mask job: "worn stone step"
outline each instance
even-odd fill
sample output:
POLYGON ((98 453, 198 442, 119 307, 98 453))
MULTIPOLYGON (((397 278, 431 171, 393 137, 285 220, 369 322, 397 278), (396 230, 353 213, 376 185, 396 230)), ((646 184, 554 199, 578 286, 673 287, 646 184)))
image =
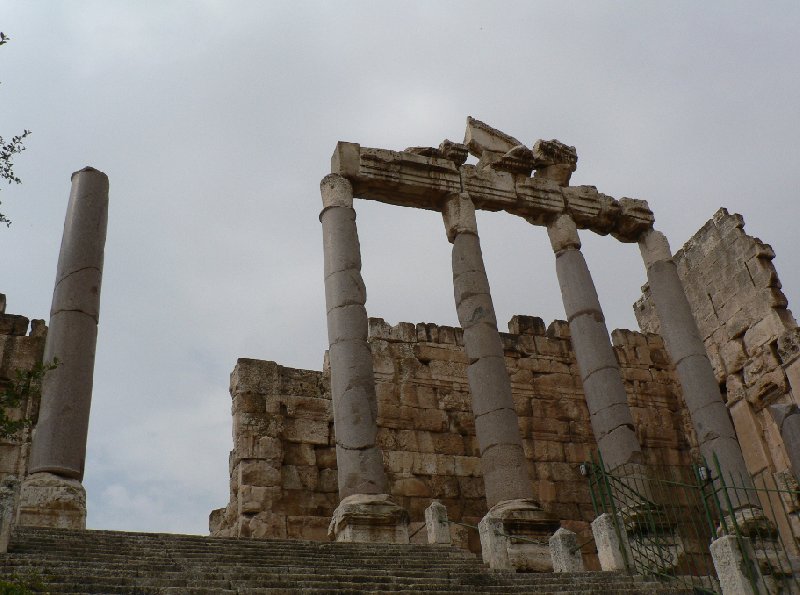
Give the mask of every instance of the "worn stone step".
POLYGON ((196 536, 115 532, 19 528, 14 533, 9 554, 0 557, 0 572, 3 576, 38 574, 48 592, 86 595, 92 593, 135 593, 139 595, 173 593, 207 595, 278 593, 549 593, 566 595, 580 593, 601 593, 605 595, 636 593, 691 593, 654 582, 617 573, 521 574, 489 571, 473 554, 449 546, 346 544, 282 540, 219 539, 196 536))

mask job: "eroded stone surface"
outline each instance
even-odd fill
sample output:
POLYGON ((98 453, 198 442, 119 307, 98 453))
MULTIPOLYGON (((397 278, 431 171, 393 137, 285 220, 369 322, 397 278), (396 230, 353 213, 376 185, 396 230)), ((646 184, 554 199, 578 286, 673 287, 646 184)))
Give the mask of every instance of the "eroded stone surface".
POLYGON ((26 476, 21 485, 16 523, 22 526, 36 526, 71 529, 86 529, 86 494, 80 480, 67 478, 50 473, 34 473, 26 476))
MULTIPOLYGON (((476 525, 487 512, 483 475, 468 381, 463 329, 428 323, 390 323, 373 317, 369 322, 369 340, 376 383, 378 443, 382 449, 391 497, 409 512, 413 528, 424 522, 424 512, 435 498, 447 507, 450 520, 476 525)), ((292 369, 261 360, 240 359, 231 376, 234 444, 230 460, 230 502, 225 510, 215 513, 213 534, 223 536, 264 536, 327 540, 327 527, 337 503, 337 467, 329 383, 327 372, 292 369)), ((547 325, 535 318, 518 316, 512 323, 520 333, 500 333, 504 359, 533 493, 543 509, 561 520, 585 542, 590 538, 589 522, 595 517, 586 481, 578 467, 597 449, 566 322, 557 320, 547 325)), ((613 341, 646 462, 653 464, 689 464, 690 454, 676 385, 661 337, 630 331, 614 331, 613 341)), ((451 524, 452 544, 478 552, 480 547, 474 531, 451 524)), ((587 554, 587 568, 597 568, 596 559, 587 554)), ((415 535, 413 540, 425 542, 425 529, 415 535)))

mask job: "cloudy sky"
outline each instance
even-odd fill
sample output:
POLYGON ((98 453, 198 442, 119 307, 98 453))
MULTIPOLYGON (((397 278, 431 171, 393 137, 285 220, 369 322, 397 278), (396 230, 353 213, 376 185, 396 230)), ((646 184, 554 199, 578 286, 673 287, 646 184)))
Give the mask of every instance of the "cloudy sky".
MULTIPOLYGON (((227 456, 231 446, 228 377, 238 357, 262 358, 298 368, 320 369, 326 345, 318 182, 329 170, 329 158, 338 139, 391 149, 462 139, 466 116, 473 115, 527 143, 554 137, 577 147, 580 162, 572 184, 593 184, 607 194, 647 199, 676 250, 722 205, 745 216, 748 232, 772 244, 789 304, 798 301, 798 179, 800 116, 800 6, 797 2, 683 1, 548 2, 424 1, 271 2, 234 0, 95 1, 7 0, 0 5, 0 29, 13 39, 0 49, 0 133, 6 138, 27 128, 34 132, 15 165, 24 184, 0 189, 1 209, 14 223, 0 230, 0 291, 8 295, 8 312, 47 318, 71 173, 87 164, 107 172, 112 187, 94 393, 85 480, 90 528, 206 533, 208 512, 228 502, 227 456)), ((438 214, 360 201, 357 206, 370 314, 387 320, 456 324, 447 241, 438 214)), ((522 312, 549 320, 564 317, 546 232, 503 213, 478 216, 485 258, 500 321, 522 312)), ((645 276, 636 247, 584 232, 584 249, 611 327, 636 328, 631 308, 645 276)))

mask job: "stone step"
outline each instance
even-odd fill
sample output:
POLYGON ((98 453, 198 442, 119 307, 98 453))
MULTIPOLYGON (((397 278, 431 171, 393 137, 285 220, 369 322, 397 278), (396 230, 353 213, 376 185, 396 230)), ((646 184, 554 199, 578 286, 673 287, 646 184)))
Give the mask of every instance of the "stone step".
POLYGON ((471 553, 449 547, 418 545, 343 544, 282 540, 221 539, 193 536, 116 532, 18 528, 14 533, 9 554, 0 557, 0 575, 39 576, 46 590, 53 593, 136 593, 140 595, 172 593, 207 595, 278 593, 556 593, 560 594, 595 593, 606 595, 617 593, 689 593, 659 583, 617 573, 523 574, 490 571, 471 553))

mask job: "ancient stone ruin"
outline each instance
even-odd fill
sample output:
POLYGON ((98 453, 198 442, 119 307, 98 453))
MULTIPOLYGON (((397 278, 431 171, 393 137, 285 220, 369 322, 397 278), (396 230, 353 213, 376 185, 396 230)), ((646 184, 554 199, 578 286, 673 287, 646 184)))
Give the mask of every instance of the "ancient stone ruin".
MULTIPOLYGON (((581 465, 597 450, 610 468, 647 475, 647 465, 686 465, 702 456, 743 477, 760 474, 787 475, 792 455, 779 431, 791 434, 800 416, 794 417, 798 334, 771 263, 772 249, 743 231, 743 219, 722 209, 674 256, 664 236, 653 228, 654 216, 645 200, 609 197, 591 186, 568 186, 577 162, 576 150, 557 141, 537 141, 532 148, 470 117, 463 145, 445 139, 440 146, 392 151, 339 142, 332 157, 331 173, 322 180, 325 285, 330 346, 323 371, 296 370, 265 361, 239 360, 231 377, 234 431, 229 505, 210 514, 211 533, 220 536, 266 536, 347 541, 422 541, 425 510, 434 499, 444 505, 450 520, 481 526, 480 537, 457 524, 449 524, 452 542, 481 553, 492 568, 551 569, 547 540, 560 525, 578 533, 578 542, 587 542, 594 514, 581 465), (445 237, 453 244, 454 293, 460 328, 402 322, 395 325, 367 316, 353 198, 442 212, 445 237), (508 323, 508 333, 499 333, 483 262, 474 210, 502 211, 548 228, 567 319, 546 324, 536 317, 517 315, 508 323), (610 336, 582 250, 578 230, 589 230, 639 247, 643 260, 644 295, 634 307, 643 332, 616 330, 610 336), (525 543, 502 538, 510 533, 527 537, 525 543), (465 163, 470 153, 478 164, 465 163)), ((731 495, 744 518, 760 518, 761 502, 746 490, 731 495)), ((592 551, 583 551, 589 566, 595 565, 592 551)))
MULTIPOLYGON (((625 539, 593 505, 584 465, 596 453, 635 495, 621 504, 629 512, 659 500, 641 483, 659 465, 688 467, 692 462, 713 460, 725 471, 753 481, 770 477, 796 490, 800 459, 800 333, 781 292, 770 246, 745 233, 743 218, 721 209, 674 255, 646 201, 605 195, 594 187, 568 185, 577 165, 576 149, 555 140, 535 142, 532 147, 469 117, 464 142, 394 151, 339 142, 321 186, 324 275, 329 345, 321 371, 291 369, 270 361, 239 359, 231 376, 233 427, 229 505, 210 513, 210 531, 214 537, 268 537, 340 542, 449 544, 478 553, 492 569, 574 572, 586 568, 619 569, 625 539), (445 238, 451 243, 455 306, 460 327, 368 318, 354 198, 442 212, 445 238), (548 324, 534 316, 517 314, 500 333, 481 252, 475 209, 502 211, 548 230, 566 317, 548 324), (587 230, 637 245, 642 257, 643 296, 633 305, 641 331, 608 330, 589 269, 581 251, 581 234, 587 230)), ((10 525, 85 529, 85 495, 82 486, 108 204, 108 180, 103 173, 89 167, 74 174, 49 325, 5 313, 5 298, 0 299, 0 382, 9 383, 15 372, 58 357, 59 365, 45 376, 41 398, 25 401, 13 415, 33 420, 36 426, 0 443, 0 544, 7 544, 10 525)), ((789 500, 789 517, 768 520, 762 512, 783 495, 759 493, 747 489, 728 492, 733 521, 786 536, 796 557, 800 499, 789 500)), ((722 535, 711 550, 716 559, 736 560, 747 547, 722 535)), ((671 536, 676 551, 686 546, 671 536)), ((672 526, 658 528, 668 538, 672 526)))

